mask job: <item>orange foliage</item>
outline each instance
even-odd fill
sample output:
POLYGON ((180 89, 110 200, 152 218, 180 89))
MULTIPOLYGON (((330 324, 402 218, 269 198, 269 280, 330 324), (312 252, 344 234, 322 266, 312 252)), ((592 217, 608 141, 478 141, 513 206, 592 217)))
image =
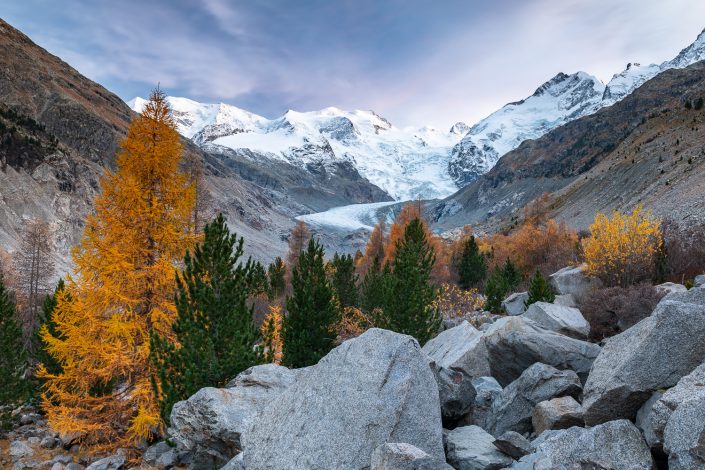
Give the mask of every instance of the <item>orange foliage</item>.
POLYGON ((269 307, 269 312, 266 316, 261 326, 261 335, 263 340, 264 350, 264 358, 266 362, 277 364, 281 364, 283 342, 281 337, 282 323, 282 310, 280 305, 273 305, 269 307))
POLYGON ((385 247, 387 242, 386 231, 386 224, 383 218, 377 223, 374 227, 371 233, 363 255, 356 260, 356 267, 358 275, 362 278, 369 270, 376 258, 381 266, 385 257, 385 247))
POLYGON ((372 319, 359 309, 355 307, 345 307, 343 310, 340 321, 335 325, 335 329, 337 336, 336 342, 339 344, 346 340, 359 336, 373 326, 372 319))
POLYGON ((490 271, 505 262, 507 258, 513 261, 522 273, 525 279, 530 277, 537 267, 546 277, 561 268, 577 262, 578 254, 578 235, 564 223, 558 223, 554 220, 549 220, 544 224, 538 224, 530 222, 524 224, 508 234, 498 233, 482 239, 480 243, 481 250, 492 255, 488 261, 490 271))
POLYGON ((80 433, 84 444, 95 449, 111 450, 141 444, 160 428, 159 410, 151 383, 152 370, 148 360, 150 330, 156 330, 163 335, 170 335, 174 313, 175 268, 196 239, 191 226, 195 195, 193 187, 179 168, 182 150, 174 121, 164 95, 156 90, 141 115, 134 119, 117 157, 117 169, 106 173, 101 182, 102 192, 95 201, 95 214, 88 217, 83 238, 74 251, 75 275, 68 278, 66 291, 60 294, 53 316, 58 334, 55 338, 45 327, 41 333, 50 353, 63 366, 63 372, 53 376, 40 366, 39 374, 46 382, 43 398, 43 406, 53 430, 63 433, 80 433))

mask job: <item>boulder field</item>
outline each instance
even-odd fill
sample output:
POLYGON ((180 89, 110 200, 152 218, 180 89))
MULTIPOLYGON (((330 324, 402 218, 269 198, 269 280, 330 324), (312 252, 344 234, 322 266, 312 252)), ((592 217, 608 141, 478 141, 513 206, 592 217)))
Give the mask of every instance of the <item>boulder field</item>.
MULTIPOLYGON (((206 388, 174 406, 167 444, 159 443, 147 450, 152 467, 171 468, 164 461, 194 470, 223 468, 228 470, 297 469, 434 470, 439 469, 654 469, 705 469, 705 287, 687 290, 673 289, 646 319, 600 345, 588 342, 589 326, 579 309, 560 298, 552 304, 538 303, 504 317, 488 317, 490 324, 478 329, 466 321, 444 331, 421 347, 413 337, 375 328, 341 344, 314 366, 295 370, 271 364, 247 369, 223 389, 206 388)), ((594 283, 583 278, 579 268, 569 268, 550 277, 555 290, 564 296, 587 296, 594 283)))

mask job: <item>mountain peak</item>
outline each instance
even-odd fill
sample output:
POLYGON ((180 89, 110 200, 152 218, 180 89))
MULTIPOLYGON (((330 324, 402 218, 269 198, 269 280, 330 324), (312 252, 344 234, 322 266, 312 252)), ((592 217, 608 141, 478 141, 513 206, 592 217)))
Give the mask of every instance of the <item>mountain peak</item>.
POLYGON ((451 127, 449 131, 451 134, 458 135, 465 135, 468 131, 470 128, 466 123, 462 122, 457 122, 451 127))

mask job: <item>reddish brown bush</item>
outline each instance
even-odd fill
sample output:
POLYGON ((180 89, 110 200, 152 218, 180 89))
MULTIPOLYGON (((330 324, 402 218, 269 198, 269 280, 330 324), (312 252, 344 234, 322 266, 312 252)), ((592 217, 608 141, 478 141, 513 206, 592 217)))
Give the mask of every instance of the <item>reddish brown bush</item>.
POLYGON ((666 263, 664 275, 665 280, 684 284, 688 280, 692 280, 696 275, 705 273, 705 227, 681 227, 672 220, 666 220, 662 225, 662 233, 666 259, 666 263))
POLYGON ((650 315, 664 294, 660 292, 652 286, 647 284, 642 284, 625 288, 619 287, 605 288, 593 291, 579 301, 579 308, 590 325, 590 340, 599 341, 622 332, 650 315))

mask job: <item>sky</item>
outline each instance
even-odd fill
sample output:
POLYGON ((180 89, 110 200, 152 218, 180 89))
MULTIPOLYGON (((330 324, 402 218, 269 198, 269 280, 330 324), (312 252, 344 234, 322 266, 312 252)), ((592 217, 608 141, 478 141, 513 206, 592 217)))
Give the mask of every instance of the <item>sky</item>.
POLYGON ((558 72, 571 73, 582 70, 606 82, 629 62, 658 63, 672 58, 705 28, 705 0, 179 0, 1 0, 0 17, 30 36, 34 41, 125 100, 146 95, 157 84, 170 95, 187 97, 204 102, 225 102, 273 119, 288 110, 309 111, 334 106, 344 109, 372 109, 400 127, 428 125, 444 129, 461 120, 471 125, 508 102, 521 100, 558 72))

